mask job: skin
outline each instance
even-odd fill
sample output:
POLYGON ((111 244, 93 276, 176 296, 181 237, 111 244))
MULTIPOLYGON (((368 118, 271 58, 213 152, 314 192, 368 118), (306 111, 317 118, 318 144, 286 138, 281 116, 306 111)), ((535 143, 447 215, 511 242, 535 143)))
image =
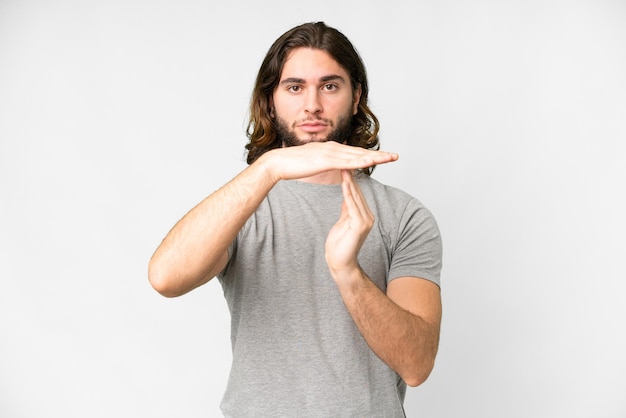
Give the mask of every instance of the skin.
MULTIPOLYGON (((349 125, 351 116, 357 113, 361 92, 360 87, 353 89, 347 72, 325 52, 307 48, 299 48, 291 53, 285 64, 279 84, 272 98, 272 105, 274 114, 280 125, 291 130, 294 145, 317 141, 324 142, 342 126, 348 126, 348 135, 350 131, 349 125), (302 77, 306 74, 307 78, 302 77)), ((346 139, 336 141, 341 143, 346 139)))
POLYGON ((347 72, 325 51, 299 47, 292 51, 284 66, 280 82, 272 97, 273 115, 292 132, 300 145, 268 151, 228 183, 206 198, 185 215, 167 235, 150 260, 148 273, 151 284, 160 293, 168 297, 180 296, 209 281, 224 268, 228 260, 227 248, 238 232, 276 183, 281 180, 296 180, 327 184, 342 184, 343 202, 340 217, 329 233, 325 246, 326 261, 345 305, 363 337, 373 351, 410 386, 417 386, 426 380, 433 367, 438 345, 441 316, 441 303, 439 287, 431 282, 417 277, 403 277, 392 280, 384 294, 363 272, 357 262, 357 255, 374 222, 374 218, 352 174, 355 169, 393 162, 399 158, 397 154, 354 147, 325 140, 343 119, 356 113, 361 92, 359 87, 352 88, 347 72))

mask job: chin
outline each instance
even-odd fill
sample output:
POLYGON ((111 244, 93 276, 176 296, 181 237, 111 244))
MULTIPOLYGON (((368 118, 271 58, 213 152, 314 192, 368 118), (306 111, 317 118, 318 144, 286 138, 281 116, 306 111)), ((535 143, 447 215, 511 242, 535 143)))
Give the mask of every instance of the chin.
POLYGON ((310 143, 316 142, 320 143, 329 141, 326 137, 319 137, 314 135, 306 138, 301 138, 293 137, 287 138, 282 141, 285 146, 293 146, 304 145, 310 143))
POLYGON ((325 137, 319 137, 315 135, 308 138, 302 139, 300 139, 300 142, 304 143, 313 142, 326 142, 328 139, 325 137))

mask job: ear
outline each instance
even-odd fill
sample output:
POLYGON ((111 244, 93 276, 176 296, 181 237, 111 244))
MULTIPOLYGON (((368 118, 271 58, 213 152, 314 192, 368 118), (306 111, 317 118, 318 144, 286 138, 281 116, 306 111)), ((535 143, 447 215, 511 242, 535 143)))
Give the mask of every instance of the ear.
POLYGON ((360 101, 362 90, 361 91, 361 86, 359 83, 353 93, 353 115, 356 115, 358 111, 358 106, 360 101))

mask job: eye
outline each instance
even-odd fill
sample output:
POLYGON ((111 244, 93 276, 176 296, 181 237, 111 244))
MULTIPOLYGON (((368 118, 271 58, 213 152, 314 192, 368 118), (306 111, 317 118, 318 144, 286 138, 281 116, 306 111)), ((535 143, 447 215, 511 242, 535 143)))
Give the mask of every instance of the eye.
POLYGON ((323 86, 323 89, 327 91, 334 91, 338 89, 338 87, 336 84, 332 83, 328 83, 323 86))
POLYGON ((301 86, 297 85, 290 85, 292 86, 288 86, 287 90, 290 92, 295 93, 297 93, 301 91, 302 90, 301 86))

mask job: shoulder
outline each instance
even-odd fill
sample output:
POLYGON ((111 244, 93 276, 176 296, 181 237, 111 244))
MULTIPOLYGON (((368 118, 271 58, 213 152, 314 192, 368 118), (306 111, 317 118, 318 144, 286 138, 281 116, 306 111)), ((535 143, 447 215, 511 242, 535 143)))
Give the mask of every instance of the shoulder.
POLYGON ((369 203, 382 210, 393 213, 400 217, 407 215, 407 212, 414 213, 419 213, 424 216, 432 217, 430 211, 417 198, 405 191, 393 186, 382 183, 375 179, 364 174, 358 174, 357 181, 369 203))
POLYGON ((440 233, 438 224, 433 214, 420 200, 408 193, 398 188, 384 184, 363 174, 358 180, 368 203, 381 228, 388 234, 397 238, 412 236, 421 240, 433 240, 440 241, 440 233))

